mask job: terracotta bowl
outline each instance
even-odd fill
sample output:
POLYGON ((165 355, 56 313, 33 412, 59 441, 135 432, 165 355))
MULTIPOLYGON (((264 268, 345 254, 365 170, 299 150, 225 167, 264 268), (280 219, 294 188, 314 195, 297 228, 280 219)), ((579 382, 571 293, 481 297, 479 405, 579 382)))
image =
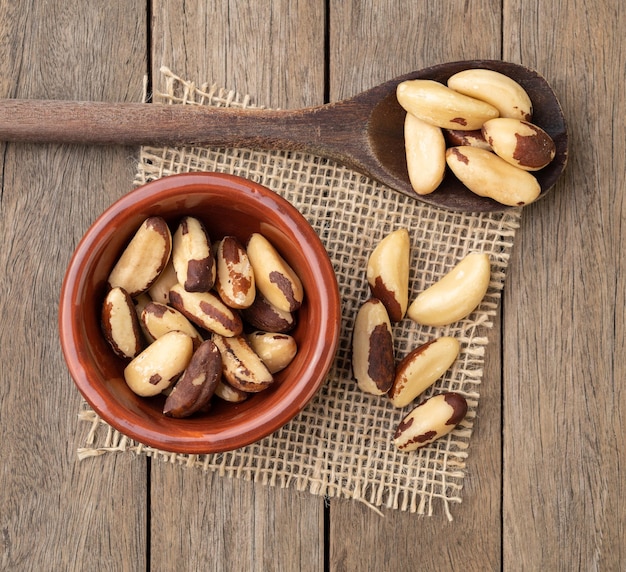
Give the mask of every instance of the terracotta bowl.
POLYGON ((144 444, 168 451, 187 453, 215 453, 246 446, 272 433, 288 422, 305 407, 324 382, 337 348, 340 322, 340 299, 335 275, 326 251, 315 232, 299 212, 288 202, 265 187, 235 176, 210 173, 194 173, 166 177, 144 185, 118 200, 97 219, 81 240, 69 264, 62 288, 59 312, 61 346, 71 375, 84 398, 103 419, 124 434, 144 444), (298 353, 289 366, 277 374, 271 387, 239 404, 222 403, 216 398, 209 412, 184 419, 169 418, 162 414, 164 397, 143 398, 135 395, 124 381, 123 370, 127 362, 115 356, 102 335, 100 317, 106 279, 118 256, 145 218, 158 214, 172 225, 185 213, 202 219, 213 239, 232 233, 245 243, 251 233, 260 232, 270 240, 301 278, 305 291, 305 300, 298 313, 298 324, 291 333, 297 341, 298 353))

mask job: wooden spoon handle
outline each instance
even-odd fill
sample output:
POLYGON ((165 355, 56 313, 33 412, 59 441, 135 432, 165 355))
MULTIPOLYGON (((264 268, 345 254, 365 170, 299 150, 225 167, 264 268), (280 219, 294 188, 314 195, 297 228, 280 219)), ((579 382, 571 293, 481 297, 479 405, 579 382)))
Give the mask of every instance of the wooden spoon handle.
POLYGON ((338 121, 332 105, 300 110, 271 110, 218 108, 156 104, 60 101, 52 100, 27 100, 7 99, 0 101, 0 140, 35 143, 64 143, 110 145, 204 145, 309 151, 328 156, 336 146, 340 150, 343 140, 349 138, 350 122, 338 121))

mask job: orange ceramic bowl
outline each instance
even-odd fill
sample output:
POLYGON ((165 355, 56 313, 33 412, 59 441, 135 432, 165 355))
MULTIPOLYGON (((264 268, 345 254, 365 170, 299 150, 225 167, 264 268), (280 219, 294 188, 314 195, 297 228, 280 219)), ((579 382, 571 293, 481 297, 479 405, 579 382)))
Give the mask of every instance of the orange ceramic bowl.
POLYGON ((340 300, 335 274, 325 249, 315 231, 291 204, 265 187, 236 176, 211 173, 193 173, 166 177, 144 185, 118 200, 97 219, 79 243, 66 272, 60 299, 59 324, 62 350, 71 375, 84 398, 103 419, 124 434, 144 444, 168 451, 199 454, 221 452, 246 446, 274 432, 298 414, 314 396, 326 378, 337 348, 340 324, 340 300), (169 418, 162 414, 164 397, 145 398, 137 396, 128 387, 123 377, 123 370, 127 362, 115 356, 102 335, 100 317, 108 274, 128 241, 147 216, 160 215, 172 225, 186 213, 203 220, 213 240, 229 234, 237 236, 244 244, 251 233, 260 232, 270 240, 301 278, 305 292, 305 301, 298 312, 296 328, 291 332, 298 344, 298 353, 289 366, 277 374, 272 386, 239 404, 222 403, 217 397, 209 412, 184 419, 169 418))

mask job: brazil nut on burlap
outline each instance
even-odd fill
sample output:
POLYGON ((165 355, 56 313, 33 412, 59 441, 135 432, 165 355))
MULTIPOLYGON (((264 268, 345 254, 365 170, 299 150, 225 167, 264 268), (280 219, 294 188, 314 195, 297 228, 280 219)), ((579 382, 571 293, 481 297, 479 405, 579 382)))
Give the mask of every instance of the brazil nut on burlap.
MULTIPOLYGON (((438 502, 450 520, 452 504, 461 502, 466 460, 471 451, 472 430, 477 415, 487 338, 486 333, 497 311, 509 258, 521 214, 518 209, 501 213, 455 213, 422 204, 328 160, 300 153, 209 148, 142 148, 141 152, 135 181, 137 185, 171 174, 193 171, 212 171, 236 174, 263 184, 295 205, 315 229, 325 245, 337 275, 343 309, 339 350, 323 387, 305 410, 280 430, 256 444, 220 455, 184 455, 160 451, 137 443, 108 426, 84 403, 79 414, 86 435, 78 454, 80 458, 116 452, 131 451, 197 469, 330 497, 345 497, 365 502, 376 510, 381 507, 430 515, 438 502), (359 391, 351 371, 351 339, 354 320, 359 307, 369 296, 365 272, 369 254, 380 240, 390 232, 403 227, 409 230, 411 242, 410 298, 450 270, 468 252, 478 250, 489 253, 492 264, 491 284, 483 302, 470 317, 445 328, 427 328, 405 319, 392 327, 398 361, 416 346, 442 334, 456 337, 461 343, 461 354, 451 369, 421 398, 447 390, 459 392, 468 400, 468 416, 451 434, 413 453, 399 453, 391 443, 395 427, 413 406, 396 410, 386 398, 367 395, 359 391)), ((244 108, 252 107, 251 98, 207 84, 195 85, 162 68, 167 90, 154 95, 155 101, 173 105, 203 105, 244 108)))

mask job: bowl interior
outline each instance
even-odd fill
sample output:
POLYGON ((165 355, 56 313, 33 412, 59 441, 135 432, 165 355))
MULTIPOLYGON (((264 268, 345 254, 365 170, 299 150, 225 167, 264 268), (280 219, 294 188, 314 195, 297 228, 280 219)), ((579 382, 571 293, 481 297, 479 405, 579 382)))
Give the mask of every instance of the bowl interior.
POLYGON ((145 444, 175 452, 208 453, 229 450, 247 445, 273 432, 294 417, 316 393, 328 372, 337 347, 340 315, 339 295, 335 275, 327 254, 316 233, 294 207, 270 190, 244 179, 227 175, 200 173, 170 176, 144 185, 120 199, 99 217, 80 242, 69 265, 62 291, 60 309, 61 345, 72 377, 86 400, 103 419, 123 433, 145 444), (210 412, 184 419, 173 419, 162 415, 163 397, 147 398, 136 396, 123 380, 123 370, 127 362, 114 356, 101 332, 100 315, 107 277, 121 251, 146 217, 160 214, 174 229, 178 220, 187 213, 204 221, 213 241, 228 234, 237 236, 244 244, 252 232, 260 232, 270 240, 302 279, 306 298, 298 313, 297 327, 290 333, 297 340, 298 352, 291 365, 275 375, 275 381, 269 389, 251 396, 240 404, 230 404, 214 398, 210 412))

